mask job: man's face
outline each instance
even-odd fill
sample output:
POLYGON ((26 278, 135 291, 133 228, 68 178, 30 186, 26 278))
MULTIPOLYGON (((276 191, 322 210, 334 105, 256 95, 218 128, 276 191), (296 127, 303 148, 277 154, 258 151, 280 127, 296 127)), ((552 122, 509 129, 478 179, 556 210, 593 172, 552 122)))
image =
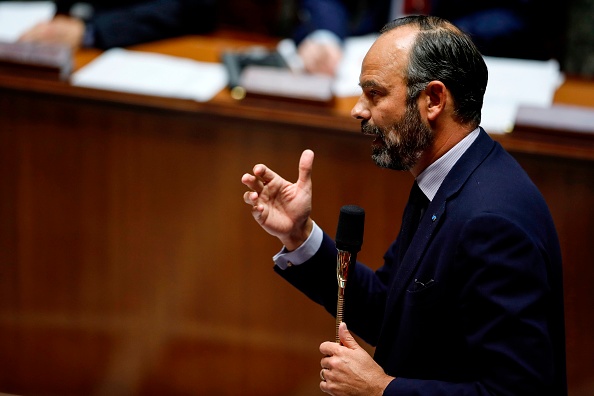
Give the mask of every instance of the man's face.
POLYGON ((361 126, 363 134, 375 136, 372 157, 376 164, 382 167, 399 170, 409 170, 415 165, 421 155, 433 142, 433 134, 428 124, 424 122, 417 101, 407 101, 406 73, 408 62, 408 55, 417 31, 410 27, 403 26, 380 36, 368 52, 363 62, 360 76, 361 96, 351 112, 353 117, 361 120, 361 126))

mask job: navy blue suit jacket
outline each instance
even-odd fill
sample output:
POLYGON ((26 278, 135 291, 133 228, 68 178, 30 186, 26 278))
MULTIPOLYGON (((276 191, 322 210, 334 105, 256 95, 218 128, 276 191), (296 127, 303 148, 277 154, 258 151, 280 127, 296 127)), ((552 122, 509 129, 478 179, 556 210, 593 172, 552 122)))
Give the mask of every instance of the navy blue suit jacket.
MULTIPOLYGON (((124 47, 141 43, 183 35, 204 33, 212 31, 216 27, 217 15, 216 0, 108 0, 102 1, 96 0, 85 2, 93 5, 95 11, 88 21, 92 27, 94 35, 94 41, 93 46, 102 49, 117 47, 124 47)), ((63 14, 68 14, 76 0, 56 0, 57 12, 63 14)))
MULTIPOLYGON (((557 235, 551 216, 542 196, 518 163, 481 129, 480 135, 449 173, 427 210, 406 254, 400 259, 399 237, 385 253, 383 266, 375 272, 357 261, 346 285, 344 320, 353 332, 376 347, 374 358, 390 376, 396 376, 384 393, 403 396, 502 395, 519 396, 566 395, 565 352, 561 258, 557 235)), ((325 234, 322 246, 312 259, 301 265, 282 270, 275 268, 278 273, 335 316, 337 299, 336 248, 330 237, 325 234)))
MULTIPOLYGON (((564 27, 562 18, 565 14, 565 7, 562 2, 554 0, 490 0, 486 1, 464 0, 431 0, 431 14, 448 20, 469 34, 483 55, 515 58, 538 59, 548 59, 559 56, 560 44, 564 27)), ((390 11, 390 0, 300 0, 300 21, 293 37, 298 43, 308 34, 319 29, 325 29, 333 32, 341 38, 376 33, 389 21, 390 11)))

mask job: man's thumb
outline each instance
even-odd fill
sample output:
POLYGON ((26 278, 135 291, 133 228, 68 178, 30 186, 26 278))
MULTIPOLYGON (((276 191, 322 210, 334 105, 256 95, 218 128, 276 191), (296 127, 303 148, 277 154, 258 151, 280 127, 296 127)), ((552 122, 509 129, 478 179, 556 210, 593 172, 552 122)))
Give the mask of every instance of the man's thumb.
POLYGON ((350 349, 358 349, 359 345, 351 334, 347 328, 346 323, 342 322, 341 322, 339 326, 339 337, 342 345, 350 349))
POLYGON ((307 149, 302 152, 299 163, 299 181, 303 183, 311 183, 311 176, 313 167, 314 153, 311 149, 307 149))

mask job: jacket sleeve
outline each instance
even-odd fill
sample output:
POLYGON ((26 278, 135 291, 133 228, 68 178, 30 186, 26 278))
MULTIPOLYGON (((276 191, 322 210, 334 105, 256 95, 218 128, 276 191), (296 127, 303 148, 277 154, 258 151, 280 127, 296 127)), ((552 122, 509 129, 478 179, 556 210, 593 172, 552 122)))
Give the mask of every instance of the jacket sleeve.
POLYGON ((123 47, 181 35, 205 33, 213 30, 216 26, 217 15, 216 8, 216 2, 212 0, 153 0, 130 5, 104 9, 98 8, 89 22, 92 26, 94 33, 94 46, 101 49, 106 49, 116 47, 123 47))
MULTIPOLYGON (((357 262, 351 270, 347 280, 345 294, 344 320, 352 331, 373 347, 376 343, 382 324, 387 292, 387 278, 384 274, 385 265, 377 273, 361 263, 357 262)), ((275 271, 292 285, 302 292, 313 301, 323 306, 331 315, 336 316, 338 287, 336 270, 337 252, 335 244, 331 237, 324 233, 324 239, 318 252, 307 262, 283 270, 275 266, 275 271)))
POLYGON ((350 16, 348 9, 343 1, 337 0, 300 0, 299 5, 298 16, 299 20, 294 37, 295 41, 299 43, 308 35, 317 30, 327 30, 333 33, 341 39, 347 38, 349 31, 348 27, 350 16))

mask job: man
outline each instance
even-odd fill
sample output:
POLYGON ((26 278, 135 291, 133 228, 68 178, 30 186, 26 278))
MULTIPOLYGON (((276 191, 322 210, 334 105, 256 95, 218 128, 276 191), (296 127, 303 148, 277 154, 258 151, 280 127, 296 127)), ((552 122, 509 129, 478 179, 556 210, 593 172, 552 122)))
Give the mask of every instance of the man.
POLYGON ((138 0, 77 2, 73 0, 56 0, 57 15, 50 21, 38 24, 22 35, 21 41, 65 44, 75 49, 81 47, 92 47, 102 49, 127 46, 181 35, 207 33, 214 29, 216 21, 216 0, 138 0))
MULTIPOLYGON (((482 101, 487 82, 487 70, 484 61, 469 37, 441 18, 416 16, 398 19, 388 24, 366 55, 360 74, 362 93, 351 114, 361 121, 363 133, 374 138, 372 159, 381 167, 410 171, 428 203, 417 229, 410 224, 412 199, 407 207, 400 234, 384 255, 384 265, 375 272, 358 262, 352 269, 346 289, 345 316, 351 329, 377 349, 373 359, 356 343, 343 322, 339 329, 341 343, 321 343, 321 390, 332 395, 516 395, 566 395, 562 278, 560 252, 556 232, 544 199, 517 162, 479 127, 482 101), (406 240, 412 226, 414 235, 407 248, 406 240)), ((321 231, 311 218, 313 151, 305 150, 300 160, 298 182, 290 183, 261 163, 241 179, 250 190, 243 195, 256 221, 285 246, 274 258, 278 274, 336 315, 336 248, 330 237, 321 231)))
POLYGON ((306 70, 317 73, 334 74, 342 55, 341 43, 347 37, 375 33, 387 22, 394 17, 413 14, 435 15, 447 19, 464 31, 469 34, 483 55, 514 58, 547 60, 559 56, 558 44, 563 30, 562 18, 558 17, 565 15, 565 8, 559 1, 549 0, 537 0, 476 1, 468 0, 381 0, 377 1, 355 0, 299 0, 299 16, 294 37, 306 70))

